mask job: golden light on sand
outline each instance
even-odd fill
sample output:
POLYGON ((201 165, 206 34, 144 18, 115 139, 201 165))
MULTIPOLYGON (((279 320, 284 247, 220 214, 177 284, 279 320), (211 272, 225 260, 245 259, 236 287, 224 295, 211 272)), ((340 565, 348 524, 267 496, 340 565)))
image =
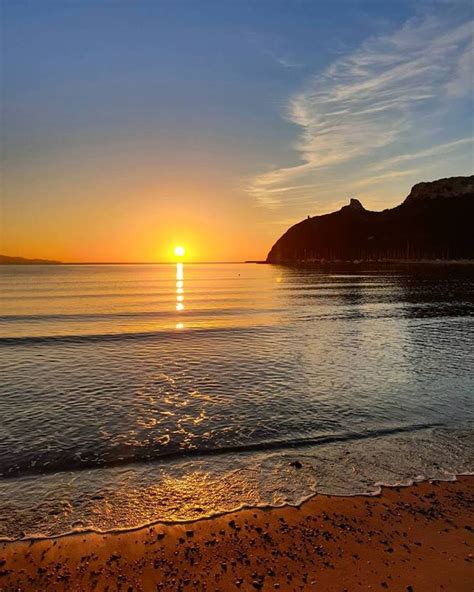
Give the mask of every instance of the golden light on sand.
POLYGON ((185 249, 183 246, 177 245, 179 246, 175 246, 174 251, 174 255, 177 257, 183 257, 185 254, 185 249))

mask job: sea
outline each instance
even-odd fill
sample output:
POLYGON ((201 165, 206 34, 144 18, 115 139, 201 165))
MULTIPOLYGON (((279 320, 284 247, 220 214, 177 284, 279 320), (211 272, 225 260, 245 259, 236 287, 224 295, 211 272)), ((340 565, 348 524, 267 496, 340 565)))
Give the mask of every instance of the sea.
POLYGON ((132 529, 159 521, 187 521, 244 507, 295 505, 316 494, 346 495, 377 495, 382 485, 406 485, 426 479, 451 480, 474 469, 474 265, 340 265, 296 268, 254 264, 182 264, 3 266, 0 270, 0 539, 48 537, 79 531, 110 531, 132 529))

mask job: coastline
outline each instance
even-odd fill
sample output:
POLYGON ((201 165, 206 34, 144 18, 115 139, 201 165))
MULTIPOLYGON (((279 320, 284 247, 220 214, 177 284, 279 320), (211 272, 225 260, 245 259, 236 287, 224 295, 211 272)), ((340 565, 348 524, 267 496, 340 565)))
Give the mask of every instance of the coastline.
POLYGON ((319 266, 323 267, 338 266, 348 266, 361 267, 366 266, 370 267, 384 265, 388 267, 399 265, 403 267, 416 266, 434 266, 469 266, 474 265, 474 259, 358 259, 354 260, 306 259, 301 260, 261 261, 250 262, 254 263, 292 267, 319 266))
POLYGON ((315 495, 298 506, 247 509, 190 522, 170 524, 159 523, 134 530, 109 533, 75 533, 52 539, 26 540, 0 543, 0 590, 110 590, 121 588, 125 590, 322 590, 381 590, 388 589, 418 592, 424 590, 472 591, 474 579, 473 537, 474 509, 474 476, 462 476, 451 482, 424 482, 405 487, 383 488, 380 495, 347 497, 315 495))

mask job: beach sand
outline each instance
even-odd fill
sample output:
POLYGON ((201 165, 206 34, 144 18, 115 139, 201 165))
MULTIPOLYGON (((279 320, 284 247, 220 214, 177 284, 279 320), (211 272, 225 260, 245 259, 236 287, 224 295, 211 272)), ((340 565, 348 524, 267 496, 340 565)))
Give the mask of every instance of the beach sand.
POLYGON ((380 496, 337 497, 317 495, 298 508, 250 509, 185 524, 157 525, 123 533, 70 535, 55 539, 1 543, 0 590, 53 590, 95 590, 154 591, 193 590, 221 591, 232 590, 332 591, 383 590, 425 592, 444 590, 448 592, 471 592, 474 588, 473 528, 474 506, 474 477, 461 477, 457 482, 424 483, 405 488, 385 488, 380 496))

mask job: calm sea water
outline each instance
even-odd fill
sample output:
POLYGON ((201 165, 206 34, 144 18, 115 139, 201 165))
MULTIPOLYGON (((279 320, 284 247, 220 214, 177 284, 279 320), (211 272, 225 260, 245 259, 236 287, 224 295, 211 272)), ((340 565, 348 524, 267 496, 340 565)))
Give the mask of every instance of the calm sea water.
POLYGON ((54 535, 78 529, 106 530, 133 527, 159 520, 185 520, 247 505, 296 503, 316 492, 340 494, 375 493, 381 484, 407 483, 420 478, 449 478, 473 470, 473 420, 474 270, 464 266, 391 269, 316 270, 240 264, 185 265, 15 266, 1 268, 0 346, 2 365, 0 388, 0 536, 54 535))

